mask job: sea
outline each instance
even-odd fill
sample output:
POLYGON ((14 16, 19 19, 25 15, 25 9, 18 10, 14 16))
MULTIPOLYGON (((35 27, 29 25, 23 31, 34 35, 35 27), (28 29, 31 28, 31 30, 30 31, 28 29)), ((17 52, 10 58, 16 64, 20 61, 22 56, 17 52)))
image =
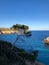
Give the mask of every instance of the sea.
POLYGON ((25 49, 24 50, 28 53, 32 53, 33 50, 38 50, 38 52, 39 50, 38 55, 36 60, 46 65, 49 65, 49 45, 44 43, 44 39, 48 37, 49 37, 49 31, 39 31, 35 30, 37 31, 31 31, 32 36, 28 37, 25 35, 10 34, 6 35, 8 34, 3 34, 1 35, 0 33, 0 40, 4 40, 10 42, 12 42, 10 43, 19 48, 25 49), (19 35, 19 39, 18 37, 19 35), (18 38, 18 39, 17 40, 17 38, 18 38))

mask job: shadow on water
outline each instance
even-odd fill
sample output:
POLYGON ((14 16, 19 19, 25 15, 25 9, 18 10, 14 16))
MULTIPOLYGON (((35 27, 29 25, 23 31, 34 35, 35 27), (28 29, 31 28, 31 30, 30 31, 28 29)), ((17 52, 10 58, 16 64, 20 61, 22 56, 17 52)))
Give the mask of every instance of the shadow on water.
POLYGON ((44 45, 49 51, 49 44, 44 44, 44 45))

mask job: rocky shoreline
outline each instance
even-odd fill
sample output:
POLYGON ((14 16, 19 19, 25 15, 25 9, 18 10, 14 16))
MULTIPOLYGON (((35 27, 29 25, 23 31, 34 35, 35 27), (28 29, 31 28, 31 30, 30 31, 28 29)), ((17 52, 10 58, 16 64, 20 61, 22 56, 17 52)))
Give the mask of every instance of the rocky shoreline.
POLYGON ((0 64, 3 65, 45 65, 36 61, 36 57, 38 56, 38 51, 37 50, 33 51, 33 55, 29 54, 24 51, 24 49, 21 49, 14 46, 9 42, 4 41, 0 40, 0 64))

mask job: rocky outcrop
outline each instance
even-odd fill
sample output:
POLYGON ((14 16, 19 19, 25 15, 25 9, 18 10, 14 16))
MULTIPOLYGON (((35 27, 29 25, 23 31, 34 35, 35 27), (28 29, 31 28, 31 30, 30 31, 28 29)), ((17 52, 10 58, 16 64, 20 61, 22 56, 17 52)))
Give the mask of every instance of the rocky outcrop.
POLYGON ((0 28, 0 34, 9 34, 14 33, 18 33, 18 30, 14 30, 7 28, 0 28))
POLYGON ((49 37, 48 37, 44 39, 44 43, 49 44, 49 37))
POLYGON ((22 49, 20 49, 14 46, 10 43, 5 41, 0 41, 0 65, 44 65, 37 62, 35 62, 36 58, 38 54, 38 51, 33 51, 32 54, 34 55, 29 54, 22 49))

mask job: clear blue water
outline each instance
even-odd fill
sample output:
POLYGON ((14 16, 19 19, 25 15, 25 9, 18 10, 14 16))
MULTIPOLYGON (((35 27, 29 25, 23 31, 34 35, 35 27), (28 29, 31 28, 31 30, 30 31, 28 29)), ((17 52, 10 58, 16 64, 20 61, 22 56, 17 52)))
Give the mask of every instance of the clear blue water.
MULTIPOLYGON (((44 38, 49 37, 49 31, 32 31, 32 36, 27 38, 28 37, 22 36, 20 37, 18 41, 14 44, 12 45, 16 45, 15 46, 23 48, 25 51, 31 53, 33 49, 34 50, 38 50, 39 51, 37 59, 38 61, 44 63, 45 65, 49 65, 49 45, 48 45, 43 42, 44 38), (23 41, 21 39, 22 37, 23 41)), ((13 43, 15 40, 17 36, 16 34, 11 35, 13 34, 9 35, 0 35, 0 39, 5 39, 3 40, 9 41, 13 43)))
POLYGON ((45 65, 49 65, 49 45, 46 44, 42 41, 47 37, 49 37, 49 31, 32 31, 32 36, 29 38, 22 37, 24 40, 25 38, 24 42, 21 41, 20 43, 20 39, 17 44, 16 42, 16 46, 26 49, 24 50, 30 53, 31 53, 32 50, 38 50, 39 51, 38 55, 37 60, 38 61, 45 64, 45 65))
POLYGON ((49 65, 49 45, 48 45, 43 42, 44 38, 49 37, 49 31, 33 31, 32 34, 32 36, 33 48, 39 50, 39 54, 38 55, 37 60, 45 64, 45 65, 49 65))

